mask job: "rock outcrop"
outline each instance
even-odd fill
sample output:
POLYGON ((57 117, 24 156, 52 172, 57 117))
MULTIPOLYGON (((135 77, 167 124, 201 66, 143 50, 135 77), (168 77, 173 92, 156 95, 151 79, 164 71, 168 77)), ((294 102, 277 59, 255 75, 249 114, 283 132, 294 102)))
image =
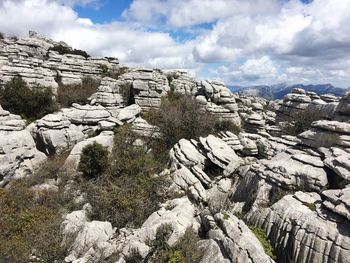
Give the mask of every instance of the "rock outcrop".
POLYGON ((253 211, 246 216, 249 223, 262 228, 266 231, 269 238, 277 253, 278 259, 282 262, 318 262, 333 263, 337 262, 342 263, 349 262, 350 258, 350 243, 349 222, 345 221, 335 214, 322 207, 322 199, 318 194, 297 192, 293 195, 287 195, 269 208, 262 208, 257 211, 253 211))
POLYGON ((0 105, 0 187, 6 185, 11 179, 24 177, 31 174, 34 168, 46 159, 46 155, 37 150, 35 143, 29 131, 25 130, 25 121, 21 119, 21 117, 17 115, 11 114, 7 111, 3 110, 0 105))
POLYGON ((64 43, 58 43, 43 37, 35 33, 31 32, 30 36, 18 39, 14 38, 10 39, 6 38, 0 41, 0 79, 5 82, 16 76, 20 76, 28 83, 32 85, 39 84, 45 86, 51 87, 55 93, 58 86, 58 80, 64 84, 68 84, 81 83, 83 77, 87 77, 100 78, 101 74, 101 65, 105 65, 111 69, 119 68, 117 59, 111 60, 103 58, 84 58, 84 56, 67 54, 61 55, 55 51, 51 51, 50 48, 60 45, 68 46, 64 43))

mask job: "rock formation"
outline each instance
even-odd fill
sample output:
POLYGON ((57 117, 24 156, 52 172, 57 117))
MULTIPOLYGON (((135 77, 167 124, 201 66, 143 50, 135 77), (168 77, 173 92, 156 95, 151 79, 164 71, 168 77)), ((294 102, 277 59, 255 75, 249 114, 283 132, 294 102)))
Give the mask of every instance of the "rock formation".
MULTIPOLYGON (((20 76, 33 87, 37 84, 48 86, 55 90, 59 82, 67 84, 79 82, 83 77, 88 76, 101 79, 101 84, 85 105, 74 103, 71 107, 61 109, 29 124, 20 117, 0 108, 0 187, 8 187, 13 179, 32 175, 35 170, 48 156, 52 157, 65 151, 70 152, 62 168, 71 169, 72 176, 66 184, 64 193, 75 196, 76 211, 64 211, 62 227, 63 243, 67 249, 65 262, 126 262, 136 251, 143 261, 148 262, 154 251, 152 244, 160 227, 166 225, 171 226, 171 232, 165 242, 168 250, 174 249, 188 229, 192 229, 198 239, 193 245, 201 250, 201 263, 218 262, 245 262, 258 263, 273 262, 276 255, 276 262, 297 263, 312 262, 316 263, 350 262, 350 187, 350 94, 340 98, 327 94, 319 96, 296 88, 281 101, 274 101, 234 94, 220 81, 198 80, 183 71, 164 72, 157 69, 128 68, 113 75, 103 76, 101 65, 112 71, 119 69, 118 60, 91 58, 68 54, 61 55, 49 49, 65 43, 58 43, 35 34, 27 38, 0 40, 0 81, 5 82, 15 76, 20 76), (115 131, 119 126, 128 125, 138 138, 129 144, 152 155, 155 150, 145 142, 152 139, 156 140, 163 137, 161 129, 147 122, 147 114, 150 110, 159 109, 168 95, 174 93, 186 94, 200 105, 200 114, 211 114, 218 119, 231 122, 242 129, 234 132, 225 130, 188 139, 182 138, 169 150, 167 167, 151 176, 155 178, 164 177, 169 184, 162 190, 165 197, 142 224, 137 226, 127 225, 117 229, 111 222, 91 220, 92 207, 87 202, 85 189, 75 191, 73 186, 79 176, 77 169, 84 146, 97 142, 112 150, 115 131), (295 115, 309 110, 319 113, 319 119, 312 122, 311 126, 296 136, 284 134, 283 123, 296 124, 295 115), (266 241, 253 230, 258 228, 266 237, 266 241)), ((31 188, 38 192, 57 193, 61 183, 65 183, 65 179, 59 178, 35 185, 31 188)), ((129 201, 126 197, 121 204, 113 204, 127 207, 129 201)))

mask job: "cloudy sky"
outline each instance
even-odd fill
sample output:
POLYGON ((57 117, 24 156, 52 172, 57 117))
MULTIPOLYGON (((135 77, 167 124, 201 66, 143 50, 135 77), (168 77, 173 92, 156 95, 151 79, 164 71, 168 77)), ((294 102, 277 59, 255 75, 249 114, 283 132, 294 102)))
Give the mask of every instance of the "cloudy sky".
POLYGON ((291 83, 329 83, 342 87, 350 87, 350 0, 127 0, 0 0, 0 31, 10 35, 27 35, 30 29, 57 40, 62 40, 76 48, 83 49, 96 56, 114 56, 119 58, 124 64, 166 69, 184 69, 195 74, 200 78, 221 79, 230 85, 250 85, 273 84, 284 82, 291 83))

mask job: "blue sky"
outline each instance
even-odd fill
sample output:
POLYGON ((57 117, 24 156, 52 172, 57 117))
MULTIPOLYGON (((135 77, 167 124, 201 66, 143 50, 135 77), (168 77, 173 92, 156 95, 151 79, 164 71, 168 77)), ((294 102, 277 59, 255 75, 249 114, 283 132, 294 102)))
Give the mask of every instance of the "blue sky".
POLYGON ((185 70, 201 78, 220 79, 230 85, 268 85, 284 82, 292 84, 299 83, 329 83, 342 87, 350 87, 350 0, 316 0, 312 1, 288 0, 1 0, 0 5, 0 31, 10 35, 25 36, 30 29, 56 40, 62 40, 76 48, 80 48, 96 56, 117 56, 125 65, 159 68, 166 70, 179 69, 185 70))

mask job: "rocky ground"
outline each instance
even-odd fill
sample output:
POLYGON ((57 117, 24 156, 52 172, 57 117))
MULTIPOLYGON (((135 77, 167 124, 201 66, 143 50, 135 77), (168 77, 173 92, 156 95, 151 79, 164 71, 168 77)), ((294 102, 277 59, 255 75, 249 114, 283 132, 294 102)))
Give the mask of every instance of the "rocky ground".
MULTIPOLYGON (((164 190, 176 196, 159 205, 159 209, 150 215, 139 228, 124 227, 118 228, 107 221, 91 221, 89 217, 90 204, 84 202, 84 197, 80 194, 81 209, 64 213, 61 229, 64 242, 69 243, 65 262, 127 262, 136 250, 139 255, 139 262, 149 260, 152 250, 150 242, 156 238, 157 230, 163 224, 171 225, 172 231, 166 241, 170 247, 175 245, 188 228, 192 228, 198 237, 202 256, 199 262, 298 262, 347 263, 350 259, 350 94, 341 98, 328 94, 319 96, 301 89, 296 89, 279 101, 268 101, 261 98, 235 95, 220 81, 199 81, 183 72, 165 72, 158 70, 130 68, 117 78, 101 77, 100 65, 119 68, 117 60, 86 58, 76 55, 60 55, 48 49, 55 43, 33 33, 29 38, 0 40, 0 79, 5 82, 13 76, 19 75, 30 84, 38 82, 54 89, 58 88, 55 77, 58 73, 66 83, 79 81, 87 75, 103 79, 97 92, 90 97, 90 103, 86 105, 75 104, 28 124, 18 116, 0 108, 0 186, 7 188, 17 178, 30 177, 37 167, 48 158, 68 149, 70 152, 63 165, 76 172, 82 150, 87 145, 98 142, 112 151, 114 132, 117 127, 131 125, 133 131, 144 138, 161 136, 158 128, 150 124, 142 117, 145 112, 161 107, 162 99, 170 92, 191 96, 202 108, 202 114, 211 114, 219 119, 229 121, 242 128, 238 133, 224 131, 198 138, 179 140, 168 153, 168 166, 161 172, 171 184, 164 190), (294 123, 299 113, 310 110, 317 111, 322 119, 313 122, 310 128, 295 136, 286 134, 283 127, 294 123), (256 234, 257 229, 264 232, 273 250, 272 254, 268 252, 256 234), (125 98, 124 87, 130 87, 130 96, 125 98), (92 132, 99 135, 91 136, 92 132)), ((35 191, 56 191, 60 178, 37 186, 35 191)))

